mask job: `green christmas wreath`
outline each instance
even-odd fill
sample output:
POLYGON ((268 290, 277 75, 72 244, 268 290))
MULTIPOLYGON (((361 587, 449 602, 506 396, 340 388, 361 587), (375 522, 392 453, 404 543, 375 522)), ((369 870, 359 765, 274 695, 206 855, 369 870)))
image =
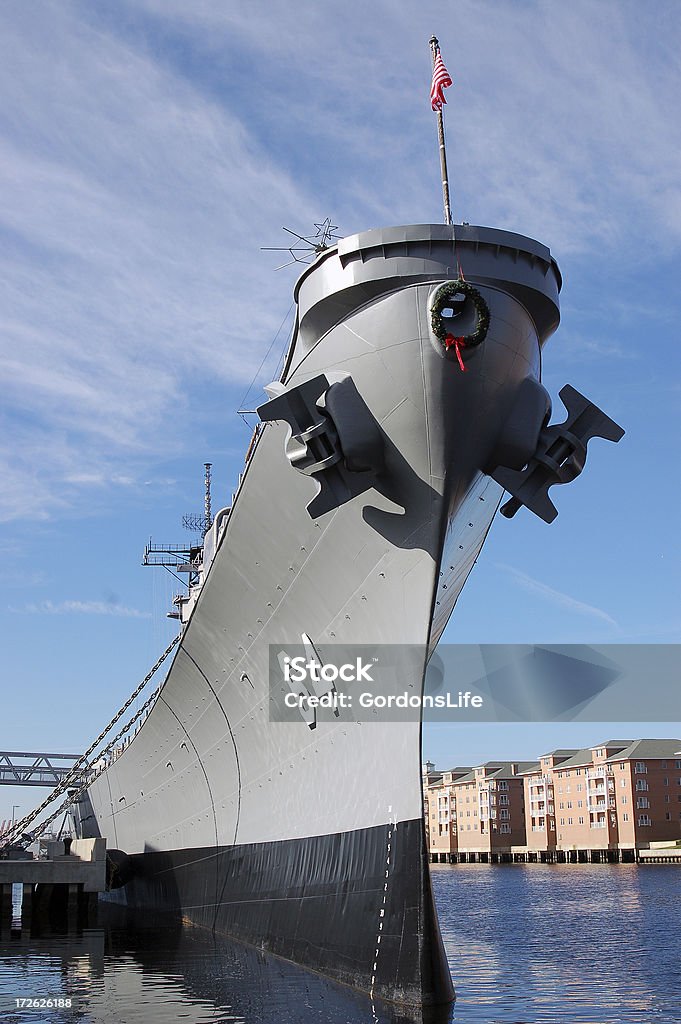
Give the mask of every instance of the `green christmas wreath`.
POLYGON ((431 325, 434 333, 448 351, 448 339, 453 337, 448 330, 442 318, 442 312, 451 302, 456 295, 464 295, 471 300, 475 307, 476 313, 476 321, 475 330, 470 334, 458 339, 462 348, 474 348, 483 342, 488 332, 490 317, 488 305, 478 290, 462 278, 458 278, 454 281, 447 282, 439 287, 433 298, 431 309, 431 325))

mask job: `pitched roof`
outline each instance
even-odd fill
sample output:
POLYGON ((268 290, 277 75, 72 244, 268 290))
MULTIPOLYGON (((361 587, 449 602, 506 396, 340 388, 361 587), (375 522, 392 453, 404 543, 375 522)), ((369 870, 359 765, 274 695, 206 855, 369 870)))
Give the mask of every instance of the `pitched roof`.
POLYGON ((560 748, 540 755, 539 759, 531 764, 534 766, 518 774, 531 774, 542 771, 541 760, 548 757, 552 757, 558 759, 558 763, 554 765, 554 768, 558 768, 570 757, 578 753, 577 748, 560 748))
MULTIPOLYGON (((644 739, 630 741, 629 745, 621 749, 617 753, 610 756, 607 761, 615 761, 636 758, 665 759, 678 757, 681 740, 675 739, 644 739)), ((603 744, 608 747, 611 744, 603 744)))
POLYGON ((539 766, 537 761, 508 761, 490 761, 477 766, 473 769, 469 770, 467 774, 461 778, 455 780, 455 784, 474 782, 478 777, 475 773, 476 769, 486 768, 484 779, 507 779, 516 778, 523 773, 539 766), (512 766, 515 766, 515 770, 512 770, 512 766))
POLYGON ((593 747, 579 749, 572 752, 572 756, 569 757, 556 766, 557 771, 574 767, 579 767, 592 764, 593 760, 593 747))

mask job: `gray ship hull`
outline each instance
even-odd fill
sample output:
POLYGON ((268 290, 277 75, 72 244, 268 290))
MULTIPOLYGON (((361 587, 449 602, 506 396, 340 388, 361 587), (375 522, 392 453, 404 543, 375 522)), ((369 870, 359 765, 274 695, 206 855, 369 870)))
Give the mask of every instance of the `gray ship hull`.
POLYGON ((433 906, 424 838, 420 722, 361 722, 342 712, 337 720, 273 722, 270 715, 269 650, 310 639, 319 652, 339 644, 413 644, 423 651, 412 684, 421 693, 426 665, 484 540, 503 492, 482 470, 493 462, 522 381, 539 377, 540 345, 557 325, 560 277, 547 249, 532 240, 488 229, 460 228, 455 252, 451 227, 425 225, 371 232, 345 240, 319 258, 297 285, 298 321, 283 380, 288 393, 324 373, 330 385, 350 378, 380 433, 383 463, 378 470, 341 473, 345 494, 331 488, 328 510, 313 519, 306 507, 327 485, 326 470, 299 472, 290 450, 290 427, 279 421, 264 424, 232 506, 206 540, 203 581, 161 694, 134 740, 81 797, 77 810, 81 835, 102 834, 117 853, 117 893, 131 904, 175 908, 188 920, 226 932, 385 999, 418 1005, 448 1002, 453 994, 433 906), (466 373, 432 332, 430 312, 434 290, 457 276, 456 257, 490 309, 490 328, 483 345, 465 355, 466 373))

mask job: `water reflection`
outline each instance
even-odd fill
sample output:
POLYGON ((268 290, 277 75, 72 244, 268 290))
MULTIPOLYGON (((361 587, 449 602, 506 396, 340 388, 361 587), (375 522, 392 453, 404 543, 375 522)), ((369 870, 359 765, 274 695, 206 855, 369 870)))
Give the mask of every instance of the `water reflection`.
POLYGON ((453 1021, 520 1021, 537 1024, 568 1020, 574 1024, 638 1024, 658 1018, 670 1024, 681 1020, 681 1003, 677 987, 678 953, 668 935, 678 932, 681 914, 672 894, 679 890, 677 869, 656 874, 634 865, 444 865, 435 867, 433 873, 444 939, 458 996, 453 1021))
POLYGON ((388 1005, 371 1001, 368 997, 257 950, 196 928, 183 927, 173 919, 135 915, 118 907, 100 906, 100 927, 69 935, 52 932, 39 937, 14 932, 0 941, 0 1021, 58 1022, 79 1020, 91 1024, 114 1021, 130 1024, 163 1024, 179 1018, 190 1024, 229 1022, 236 1024, 328 1024, 450 1024, 452 1008, 413 1016, 388 1005), (43 1018, 35 1009, 22 1014, 13 1007, 14 995, 49 995, 67 995, 74 1001, 72 1010, 53 1009, 43 1018))
POLYGON ((430 1018, 410 1016, 280 959, 198 929, 180 927, 178 921, 132 915, 114 906, 101 906, 97 926, 70 933, 13 931, 0 937, 0 1022, 43 1024, 109 1024, 163 1024, 173 1021, 249 1024, 459 1024, 642 1024, 649 1021, 681 1022, 681 1000, 678 990, 678 945, 671 937, 680 933, 679 872, 675 866, 595 865, 436 865, 432 874, 443 934, 458 998, 455 1006, 430 1018), (71 996, 75 1008, 18 1011, 13 1002, 17 996, 71 996))

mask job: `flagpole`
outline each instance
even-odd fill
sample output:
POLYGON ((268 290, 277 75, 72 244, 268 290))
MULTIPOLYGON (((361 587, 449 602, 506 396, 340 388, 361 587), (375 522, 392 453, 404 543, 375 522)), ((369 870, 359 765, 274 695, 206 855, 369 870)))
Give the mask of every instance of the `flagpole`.
MULTIPOLYGON (((452 225, 452 218, 450 202, 448 176, 444 132, 443 112, 441 107, 437 112, 439 147, 444 209, 445 224, 452 225)), ((439 50, 439 43, 437 37, 431 36, 430 43, 433 66, 434 68, 439 50)))

